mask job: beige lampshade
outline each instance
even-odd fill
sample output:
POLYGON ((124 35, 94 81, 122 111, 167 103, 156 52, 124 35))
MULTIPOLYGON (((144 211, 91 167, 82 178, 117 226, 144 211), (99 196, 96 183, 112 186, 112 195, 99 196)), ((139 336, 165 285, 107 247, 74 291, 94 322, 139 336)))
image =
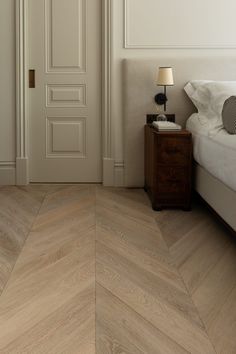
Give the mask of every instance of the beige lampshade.
POLYGON ((173 72, 172 67, 159 67, 157 78, 157 85, 160 86, 170 86, 174 85, 173 72))

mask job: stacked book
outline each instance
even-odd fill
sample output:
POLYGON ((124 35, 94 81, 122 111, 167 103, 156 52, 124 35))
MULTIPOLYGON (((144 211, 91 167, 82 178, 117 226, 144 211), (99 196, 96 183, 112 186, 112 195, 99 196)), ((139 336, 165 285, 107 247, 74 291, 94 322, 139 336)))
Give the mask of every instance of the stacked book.
POLYGON ((182 129, 183 128, 179 125, 175 123, 167 121, 155 121, 152 123, 155 128, 159 131, 178 131, 182 129))

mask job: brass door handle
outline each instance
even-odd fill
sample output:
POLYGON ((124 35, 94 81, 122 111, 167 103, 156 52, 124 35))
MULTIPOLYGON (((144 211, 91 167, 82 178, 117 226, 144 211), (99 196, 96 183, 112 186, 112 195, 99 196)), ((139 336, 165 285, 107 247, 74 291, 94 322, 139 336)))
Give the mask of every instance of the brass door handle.
POLYGON ((34 69, 30 69, 29 72, 29 88, 35 88, 35 71, 34 69))

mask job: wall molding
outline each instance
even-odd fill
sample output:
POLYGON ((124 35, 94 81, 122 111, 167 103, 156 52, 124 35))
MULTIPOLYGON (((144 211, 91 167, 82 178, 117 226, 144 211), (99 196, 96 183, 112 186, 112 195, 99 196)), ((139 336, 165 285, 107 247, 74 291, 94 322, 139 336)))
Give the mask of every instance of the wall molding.
POLYGON ((109 158, 105 157, 103 159, 103 185, 108 187, 109 186, 114 186, 115 177, 114 174, 114 168, 115 162, 113 158, 109 158))
POLYGON ((15 185, 16 179, 16 163, 14 162, 0 162, 0 185, 15 185))
POLYGON ((103 55, 102 54, 103 71, 103 78, 102 82, 103 90, 102 104, 103 128, 103 157, 106 159, 112 157, 112 128, 111 107, 112 75, 112 0, 103 0, 103 26, 102 30, 103 34, 102 43, 102 49, 103 55))
MULTIPOLYGON (((142 43, 138 45, 130 42, 129 37, 130 30, 129 25, 129 4, 130 0, 123 0, 123 5, 124 9, 123 13, 124 19, 124 26, 123 30, 124 36, 124 44, 123 44, 125 49, 236 49, 236 44, 234 45, 181 45, 183 44, 176 45, 173 43, 171 43, 167 45, 156 45, 158 44, 149 45, 142 43)), ((156 20, 158 21, 158 16, 156 20)))
MULTIPOLYGON (((28 122, 29 118, 28 107, 28 65, 27 61, 28 53, 27 44, 28 40, 27 36, 28 10, 28 0, 16 0, 16 139, 17 143, 16 160, 16 184, 21 185, 25 185, 29 183, 29 165, 28 152, 29 146, 28 142, 29 138, 28 122)), ((102 121, 103 167, 103 185, 114 185, 114 171, 113 148, 112 123, 111 105, 112 75, 112 0, 102 0, 102 61, 103 65, 102 74, 103 78, 102 83, 102 121)))
POLYGON ((114 167, 114 186, 117 187, 124 187, 124 162, 115 162, 114 167))
POLYGON ((28 108, 27 85, 27 72, 28 74, 27 65, 27 10, 28 0, 16 0, 16 185, 26 185, 29 183, 28 166, 28 108))
POLYGON ((103 176, 104 174, 103 182, 104 186, 124 187, 124 162, 115 162, 115 160, 111 158, 104 158, 103 161, 103 176))
POLYGON ((103 186, 114 186, 115 182, 115 177, 114 173, 115 163, 113 156, 113 147, 112 124, 112 49, 113 41, 112 37, 113 9, 113 0, 103 0, 102 4, 103 6, 102 31, 103 35, 102 42, 102 58, 103 72, 102 89, 103 93, 102 98, 102 118, 103 116, 102 125, 103 147, 103 186))
POLYGON ((0 168, 3 167, 15 167, 16 166, 16 162, 5 162, 1 161, 0 164, 0 168))

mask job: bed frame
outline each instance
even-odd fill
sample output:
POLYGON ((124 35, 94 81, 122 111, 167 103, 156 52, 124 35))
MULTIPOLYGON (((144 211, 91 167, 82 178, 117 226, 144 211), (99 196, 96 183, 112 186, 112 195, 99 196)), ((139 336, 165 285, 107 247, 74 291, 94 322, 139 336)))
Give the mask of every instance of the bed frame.
POLYGON ((194 187, 197 192, 217 214, 227 223, 236 235, 236 192, 229 188, 222 182, 213 176, 201 166, 195 162, 194 169, 194 187))

